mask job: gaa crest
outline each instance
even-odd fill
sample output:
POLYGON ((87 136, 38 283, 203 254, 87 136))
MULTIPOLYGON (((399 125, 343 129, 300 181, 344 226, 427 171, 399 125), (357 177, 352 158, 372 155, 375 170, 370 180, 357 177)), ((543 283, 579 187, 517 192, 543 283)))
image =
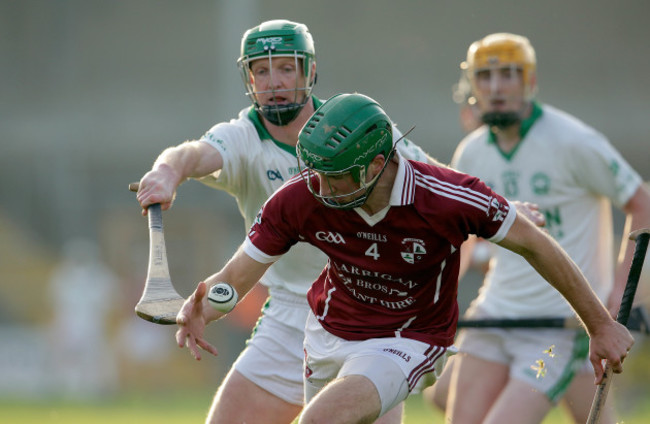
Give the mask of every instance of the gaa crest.
POLYGON ((402 249, 400 253, 403 260, 408 263, 413 264, 422 260, 426 252, 425 244, 423 240, 412 238, 405 238, 402 242, 402 249))

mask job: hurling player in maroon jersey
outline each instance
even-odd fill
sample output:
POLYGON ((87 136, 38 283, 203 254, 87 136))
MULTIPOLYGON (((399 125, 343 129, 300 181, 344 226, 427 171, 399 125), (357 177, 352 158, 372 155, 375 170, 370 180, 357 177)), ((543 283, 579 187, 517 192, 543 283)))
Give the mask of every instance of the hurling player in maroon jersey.
POLYGON ((323 103, 301 130, 297 151, 305 169, 273 194, 265 203, 241 248, 223 269, 200 283, 177 317, 177 341, 180 347, 187 346, 195 357, 200 358, 200 348, 216 355, 218 350, 202 337, 206 324, 224 315, 209 307, 205 291, 220 280, 230 283, 242 298, 268 268, 297 242, 310 242, 328 255, 328 263, 307 294, 312 311, 305 326, 305 404, 300 423, 346 423, 371 422, 405 399, 423 374, 440 367, 455 335, 458 310, 456 299, 460 258, 459 246, 472 233, 521 255, 565 297, 579 315, 591 337, 590 356, 599 382, 603 373, 602 359, 610 360, 615 372, 622 372, 622 362, 634 341, 627 329, 614 321, 590 288, 583 275, 558 244, 517 211, 513 205, 476 178, 445 168, 402 159, 392 146, 391 121, 377 102, 360 94, 340 94, 323 103))

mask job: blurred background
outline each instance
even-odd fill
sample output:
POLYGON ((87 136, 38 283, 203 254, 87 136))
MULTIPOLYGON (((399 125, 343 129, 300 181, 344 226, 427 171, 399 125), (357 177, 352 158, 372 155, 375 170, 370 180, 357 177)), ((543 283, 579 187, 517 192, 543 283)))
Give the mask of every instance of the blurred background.
MULTIPOLYGON (((127 183, 139 180, 163 149, 188 139, 197 139, 214 124, 235 117, 239 110, 249 105, 236 65, 242 32, 265 20, 283 18, 305 23, 315 38, 319 79, 314 93, 323 100, 339 92, 359 91, 378 100, 402 130, 417 126, 409 138, 446 164, 463 134, 452 94, 468 44, 491 32, 510 31, 528 36, 536 49, 538 61, 539 99, 568 111, 603 132, 646 180, 650 179, 648 139, 650 29, 647 24, 650 2, 639 0, 616 2, 605 0, 524 2, 511 0, 455 1, 329 0, 325 1, 253 0, 221 1, 121 0, 0 0, 0 80, 0 341, 0 398, 94 398, 131 390, 214 389, 244 344, 265 296, 257 292, 244 312, 210 328, 209 338, 222 354, 198 363, 174 345, 174 328, 154 325, 138 319, 133 312, 145 279, 148 254, 147 224, 127 183)), ((192 181, 180 187, 174 208, 163 215, 171 275, 180 293, 187 296, 199 280, 219 269, 243 239, 246 230, 232 197, 192 181)), ((627 403, 649 395, 650 366, 639 352, 613 390, 627 403)), ((461 284, 461 308, 476 294, 477 275, 469 275, 461 284)), ((647 297, 648 273, 646 268, 639 297, 647 297)), ((622 216, 615 212, 616 231, 622 233, 622 216)), ((639 338, 637 352, 647 350, 647 340, 639 338)))

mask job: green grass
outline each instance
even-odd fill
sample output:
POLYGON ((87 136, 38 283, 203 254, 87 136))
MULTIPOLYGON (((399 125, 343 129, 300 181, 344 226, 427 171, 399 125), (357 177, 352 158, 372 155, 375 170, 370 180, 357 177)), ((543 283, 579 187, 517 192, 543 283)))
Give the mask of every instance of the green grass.
MULTIPOLYGON (((143 424, 202 423, 213 394, 208 392, 169 394, 162 396, 141 393, 121 396, 104 401, 84 402, 57 401, 53 400, 33 401, 0 400, 0 422, 14 424, 51 423, 80 424, 105 424, 118 422, 123 423, 143 424)), ((413 396, 407 402, 405 424, 423 424, 444 423, 443 417, 425 405, 420 396, 413 396)), ((647 424, 650 420, 650 401, 635 410, 627 410, 621 417, 621 423, 630 424, 647 424)), ((555 410, 544 420, 543 424, 569 424, 570 422, 560 410, 555 410)))

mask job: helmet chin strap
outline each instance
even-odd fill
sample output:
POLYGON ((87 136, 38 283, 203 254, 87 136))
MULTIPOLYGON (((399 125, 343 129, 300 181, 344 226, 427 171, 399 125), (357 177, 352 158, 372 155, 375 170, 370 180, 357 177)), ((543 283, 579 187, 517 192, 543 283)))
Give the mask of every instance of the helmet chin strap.
POLYGON ((284 105, 266 105, 257 107, 258 112, 272 124, 278 126, 286 126, 296 118, 308 100, 308 97, 305 97, 305 101, 301 103, 291 103, 284 105))

